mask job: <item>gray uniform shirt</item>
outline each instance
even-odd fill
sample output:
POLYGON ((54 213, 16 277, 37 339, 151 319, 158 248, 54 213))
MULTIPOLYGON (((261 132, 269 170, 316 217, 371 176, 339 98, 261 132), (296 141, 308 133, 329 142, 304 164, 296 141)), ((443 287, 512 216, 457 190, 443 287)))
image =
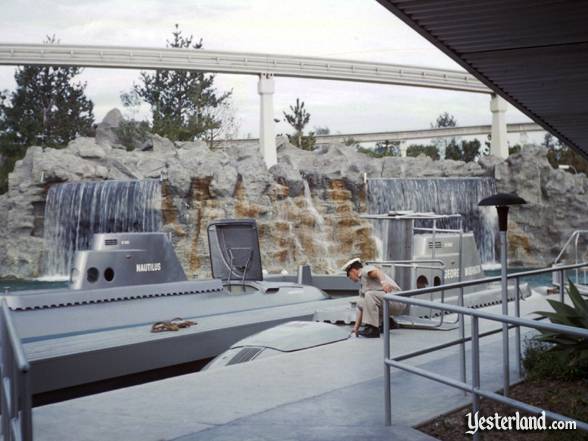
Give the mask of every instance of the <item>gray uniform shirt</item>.
MULTIPOLYGON (((383 288, 379 280, 375 278, 369 277, 368 274, 372 271, 379 268, 373 265, 367 265, 362 268, 362 272, 360 280, 361 285, 360 294, 361 297, 364 297, 367 291, 383 291, 383 288)), ((385 280, 390 283, 395 289, 400 290, 400 288, 395 281, 381 270, 385 280)))

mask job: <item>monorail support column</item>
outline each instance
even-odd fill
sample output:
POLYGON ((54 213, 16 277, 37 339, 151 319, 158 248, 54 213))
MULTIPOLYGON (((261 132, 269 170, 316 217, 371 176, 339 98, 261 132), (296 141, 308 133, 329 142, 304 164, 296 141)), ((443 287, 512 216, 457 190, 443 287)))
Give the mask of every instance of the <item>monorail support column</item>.
POLYGON ((274 130, 273 100, 273 96, 275 89, 273 74, 263 73, 259 76, 258 88, 258 92, 260 96, 260 145, 266 166, 269 168, 277 163, 277 153, 274 130))
POLYGON ((504 99, 497 95, 493 94, 491 98, 490 107, 492 114, 491 141, 491 151, 489 153, 500 158, 507 158, 509 154, 508 150, 506 117, 507 103, 504 99))

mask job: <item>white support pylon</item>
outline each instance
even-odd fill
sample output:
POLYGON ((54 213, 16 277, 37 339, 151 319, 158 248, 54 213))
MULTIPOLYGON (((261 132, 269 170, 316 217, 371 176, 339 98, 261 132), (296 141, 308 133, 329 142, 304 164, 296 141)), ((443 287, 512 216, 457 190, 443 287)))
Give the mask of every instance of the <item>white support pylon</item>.
POLYGON ((260 96, 260 145, 266 166, 269 168, 277 163, 277 153, 274 130, 273 100, 273 96, 275 89, 273 74, 261 73, 259 77, 258 88, 258 92, 260 96))
POLYGON ((490 109, 492 113, 491 142, 491 149, 490 154, 503 159, 509 157, 507 137, 507 129, 506 118, 507 102, 502 98, 496 94, 492 94, 490 105, 490 109))

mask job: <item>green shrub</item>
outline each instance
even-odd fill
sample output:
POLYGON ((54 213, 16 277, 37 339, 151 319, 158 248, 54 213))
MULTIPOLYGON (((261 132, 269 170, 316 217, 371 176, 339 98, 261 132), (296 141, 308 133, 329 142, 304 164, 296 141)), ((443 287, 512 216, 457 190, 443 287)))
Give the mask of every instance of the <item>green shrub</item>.
MULTIPOLYGON (((556 365, 557 369, 566 371, 570 374, 588 375, 588 338, 572 336, 564 333, 547 331, 541 331, 541 335, 535 337, 536 345, 530 344, 531 351, 529 357, 536 370, 545 371, 549 367, 541 365, 552 363, 556 365)), ((536 313, 550 319, 551 323, 581 328, 588 329, 588 302, 582 297, 573 283, 569 281, 568 295, 573 305, 569 305, 552 299, 547 302, 554 308, 553 312, 540 311, 536 313)))
POLYGON ((537 380, 551 380, 572 381, 588 377, 588 363, 571 366, 568 361, 562 354, 552 350, 553 345, 539 341, 535 338, 527 340, 524 356, 522 361, 526 374, 527 379, 534 381, 537 380))

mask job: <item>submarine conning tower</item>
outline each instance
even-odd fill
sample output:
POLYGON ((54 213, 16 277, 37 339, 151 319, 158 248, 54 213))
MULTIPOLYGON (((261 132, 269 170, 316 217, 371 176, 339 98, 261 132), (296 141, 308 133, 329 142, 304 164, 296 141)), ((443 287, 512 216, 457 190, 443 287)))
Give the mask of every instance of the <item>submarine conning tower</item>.
POLYGON ((128 233, 100 233, 94 235, 91 250, 80 250, 76 252, 70 275, 70 288, 76 290, 87 289, 108 288, 133 285, 140 285, 186 281, 186 276, 182 267, 176 256, 168 234, 160 232, 132 232, 128 233))
POLYGON ((382 257, 384 262, 410 263, 410 265, 393 265, 393 276, 403 289, 414 289, 418 287, 420 278, 425 281, 425 285, 437 285, 459 281, 460 273, 462 280, 469 280, 483 276, 480 257, 473 232, 463 232, 463 220, 461 214, 438 214, 430 212, 423 213, 407 210, 405 211, 391 211, 385 214, 370 214, 360 216, 377 222, 375 227, 380 229, 384 238, 382 257), (424 264, 419 266, 419 260, 424 264))

